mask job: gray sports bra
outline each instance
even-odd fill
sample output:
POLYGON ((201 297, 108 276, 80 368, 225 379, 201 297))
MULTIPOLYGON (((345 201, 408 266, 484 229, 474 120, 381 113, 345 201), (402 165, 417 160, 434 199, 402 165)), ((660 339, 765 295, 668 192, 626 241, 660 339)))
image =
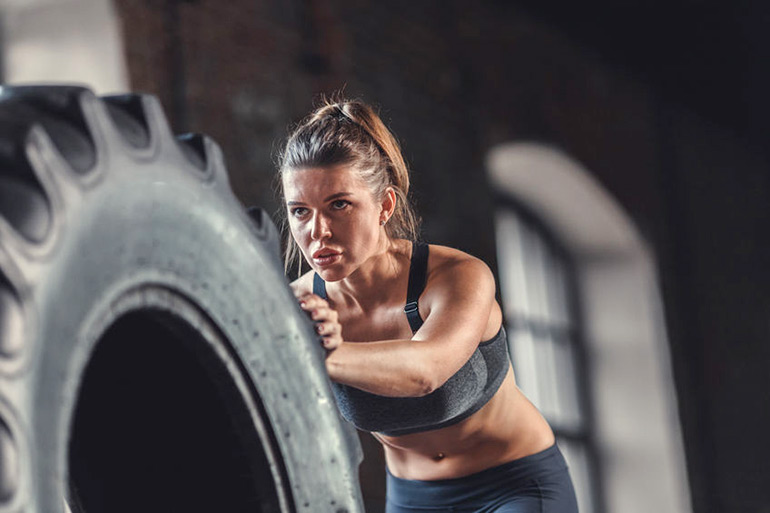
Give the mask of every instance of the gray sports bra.
MULTIPOLYGON (((388 436, 397 436, 442 428, 459 422, 473 414, 486 404, 499 388, 507 372, 509 363, 505 331, 503 326, 492 339, 481 342, 470 358, 453 376, 434 392, 422 397, 388 397, 375 394, 342 384, 331 383, 342 416, 361 430, 379 432, 388 436)), ((417 301, 424 288, 427 270, 428 244, 414 242, 411 263, 407 299, 405 310, 413 332, 417 331, 423 322, 417 309, 417 301)), ((314 277, 314 293, 327 299, 325 283, 316 273, 314 277)))

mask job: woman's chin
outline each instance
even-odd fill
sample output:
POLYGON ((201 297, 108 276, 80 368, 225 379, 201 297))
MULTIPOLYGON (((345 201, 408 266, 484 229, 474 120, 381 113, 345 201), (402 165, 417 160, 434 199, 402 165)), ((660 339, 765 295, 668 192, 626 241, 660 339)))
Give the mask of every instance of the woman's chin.
POLYGON ((335 282, 343 279, 346 275, 342 269, 338 266, 320 267, 315 266, 314 269, 317 274, 326 282, 335 282))

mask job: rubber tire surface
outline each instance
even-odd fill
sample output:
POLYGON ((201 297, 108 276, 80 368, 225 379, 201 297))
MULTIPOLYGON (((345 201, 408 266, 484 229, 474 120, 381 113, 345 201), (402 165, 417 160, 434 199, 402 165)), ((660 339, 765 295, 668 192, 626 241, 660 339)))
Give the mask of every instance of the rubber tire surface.
MULTIPOLYGON (((67 510, 62 497, 68 496, 69 444, 84 375, 92 357, 110 327, 133 314, 156 312, 191 331, 199 347, 192 349, 217 360, 218 378, 236 399, 242 431, 261 447, 269 464, 268 476, 277 490, 279 511, 363 511, 357 485, 357 466, 361 457, 358 442, 337 412, 323 365, 323 356, 306 317, 297 306, 280 269, 275 229, 262 211, 247 213, 232 193, 218 146, 203 136, 173 137, 156 98, 138 95, 98 98, 86 88, 67 86, 4 87, 0 95, 0 512, 50 513, 67 510)), ((155 351, 145 343, 136 347, 151 361, 155 351)), ((223 497, 219 511, 228 511, 227 497, 223 497)), ((136 493, 142 494, 141 476, 137 476, 136 493)), ((227 474, 227 468, 200 470, 227 474)), ((145 511, 154 511, 150 496, 145 511)))

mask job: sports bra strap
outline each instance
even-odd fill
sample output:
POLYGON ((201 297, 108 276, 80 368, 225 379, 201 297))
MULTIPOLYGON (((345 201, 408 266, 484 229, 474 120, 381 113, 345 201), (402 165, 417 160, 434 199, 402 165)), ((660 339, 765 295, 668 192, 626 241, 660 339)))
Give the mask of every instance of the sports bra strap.
POLYGON ((414 241, 413 245, 409 276, 407 295, 407 300, 404 310, 413 333, 417 331, 423 324, 423 319, 420 317, 418 307, 418 300, 425 287, 427 274, 428 254, 429 246, 422 242, 414 241))
POLYGON ((316 273, 314 273, 313 289, 313 293, 319 296, 325 300, 328 299, 325 285, 325 281, 316 273))

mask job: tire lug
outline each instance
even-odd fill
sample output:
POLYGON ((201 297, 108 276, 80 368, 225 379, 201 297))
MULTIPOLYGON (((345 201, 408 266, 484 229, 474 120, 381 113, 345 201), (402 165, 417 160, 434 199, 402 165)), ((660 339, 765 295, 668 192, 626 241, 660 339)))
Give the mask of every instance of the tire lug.
POLYGON ((0 419, 0 504, 7 503, 11 501, 15 495, 18 488, 19 478, 19 464, 17 447, 13 438, 5 423, 0 419))
POLYGON ((0 275, 0 357, 7 358, 12 358, 16 356, 21 352, 23 339, 22 332, 23 328, 22 309, 15 296, 7 287, 0 275))

